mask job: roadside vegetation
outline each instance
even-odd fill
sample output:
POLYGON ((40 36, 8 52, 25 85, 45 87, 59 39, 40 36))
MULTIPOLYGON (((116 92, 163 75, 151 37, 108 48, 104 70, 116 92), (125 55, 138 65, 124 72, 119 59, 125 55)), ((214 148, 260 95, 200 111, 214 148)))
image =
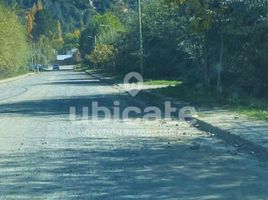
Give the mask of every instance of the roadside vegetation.
MULTIPOLYGON (((16 76, 37 69, 37 66, 42 66, 44 67, 56 60, 56 56, 58 51, 63 48, 64 41, 62 27, 60 21, 53 18, 50 12, 44 4, 44 1, 40 0, 26 1, 7 1, 3 0, 0 4, 0 45, 1 43, 0 52, 0 79, 16 76)), ((74 33, 66 36, 67 40, 67 45, 70 38, 77 38, 77 43, 80 32, 74 31, 74 33)))
POLYGON ((144 82, 144 84, 151 85, 157 85, 170 86, 174 86, 182 84, 182 82, 177 80, 164 80, 160 79, 162 80, 152 79, 146 79, 144 82))
POLYGON ((15 13, 9 10, 0 4, 0 79, 23 73, 26 70, 25 67, 29 57, 29 46, 27 42, 26 32, 24 27, 20 23, 17 18, 15 13))
MULTIPOLYGON (((179 99, 190 103, 195 106, 206 108, 214 109, 216 107, 220 107, 231 110, 255 119, 260 120, 268 121, 268 104, 266 99, 260 98, 255 98, 247 96, 238 96, 234 98, 231 93, 227 91, 220 95, 213 88, 209 91, 200 88, 192 87, 189 85, 185 85, 182 83, 174 87, 170 87, 157 89, 156 93, 179 99)), ((153 98, 157 98, 152 96, 151 96, 153 98)))
POLYGON ((147 80, 147 84, 164 84, 177 86, 162 89, 158 92, 204 106, 226 106, 232 109, 259 119, 267 119, 268 67, 267 62, 268 43, 266 39, 268 35, 268 6, 266 1, 224 1, 214 0, 210 1, 188 0, 181 1, 171 0, 154 1, 150 0, 142 0, 142 16, 143 52, 141 61, 140 46, 140 38, 138 18, 138 6, 130 1, 123 1, 116 3, 106 12, 97 15, 90 20, 88 27, 81 33, 80 48, 85 60, 85 64, 94 69, 98 68, 113 73, 124 74, 131 71, 143 72, 143 76, 147 80), (99 45, 106 45, 113 46, 114 52, 113 56, 107 56, 105 52, 98 51, 105 59, 101 60, 93 59, 99 45), (141 71, 141 62, 145 68, 141 71), (170 77, 167 81, 165 77, 170 77))

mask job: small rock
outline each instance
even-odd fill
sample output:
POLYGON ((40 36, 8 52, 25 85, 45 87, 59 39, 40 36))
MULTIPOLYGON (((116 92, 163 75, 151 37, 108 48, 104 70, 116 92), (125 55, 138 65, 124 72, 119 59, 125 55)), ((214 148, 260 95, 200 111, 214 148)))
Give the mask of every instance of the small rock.
POLYGON ((233 145, 234 147, 238 148, 243 146, 244 145, 234 142, 233 145))
POLYGON ((202 146, 198 143, 194 142, 192 142, 190 146, 190 149, 193 150, 199 150, 201 147, 202 146))

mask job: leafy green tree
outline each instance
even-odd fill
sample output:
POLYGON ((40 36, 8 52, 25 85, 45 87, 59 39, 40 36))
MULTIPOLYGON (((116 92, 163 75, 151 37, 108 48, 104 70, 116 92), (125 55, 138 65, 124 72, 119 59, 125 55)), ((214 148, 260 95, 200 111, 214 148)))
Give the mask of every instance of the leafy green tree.
POLYGON ((98 66, 100 66, 98 65, 104 66, 104 64, 106 64, 110 62, 114 62, 116 54, 117 54, 117 50, 111 45, 98 44, 94 50, 92 51, 90 55, 86 56, 86 59, 88 59, 93 63, 98 66))
POLYGON ((119 34, 123 32, 124 30, 123 26, 121 23, 121 22, 118 17, 109 12, 106 13, 102 15, 96 15, 93 19, 91 23, 96 29, 96 31, 100 41, 99 42, 103 44, 111 44, 118 39, 119 34))
POLYGON ((36 6, 38 11, 44 10, 43 9, 43 5, 42 0, 37 0, 36 6))
MULTIPOLYGON (((266 96, 268 77, 267 54, 268 50, 267 39, 268 3, 264 0, 255 1, 249 0, 239 1, 217 0, 142 0, 142 29, 144 38, 144 57, 145 75, 153 78, 176 77, 184 80, 185 84, 191 84, 198 90, 204 86, 209 91, 232 92, 234 90, 254 96, 266 96)), ((74 47, 79 43, 79 47, 83 56, 87 55, 87 61, 105 65, 96 57, 95 46, 110 45, 117 49, 116 57, 116 68, 120 73, 139 69, 139 36, 137 6, 137 0, 106 0, 102 1, 96 0, 47 0, 42 2, 48 13, 55 19, 60 21, 65 42, 63 50, 74 47), (82 30, 79 37, 74 34, 74 30, 82 30), (88 59, 90 54, 95 59, 88 59)), ((29 17, 27 29, 29 35, 33 34, 36 42, 43 35, 50 39, 55 38, 55 29, 51 34, 46 31, 57 26, 55 24, 41 30, 46 18, 36 20, 29 17)), ((28 11, 31 7, 32 13, 36 13, 38 2, 34 0, 13 0, 9 2, 13 9, 20 7, 20 15, 25 19, 23 9, 28 11)), ((105 58, 102 53, 100 58, 105 58)))
POLYGON ((88 27, 82 32, 80 40, 80 49, 83 54, 87 54, 92 51, 95 47, 96 43, 103 44, 108 44, 106 45, 113 44, 118 39, 120 35, 124 30, 123 26, 120 21, 119 18, 112 14, 112 13, 109 12, 102 15, 97 15, 92 18, 89 23, 88 27))
POLYGON ((56 49, 61 49, 63 47, 64 41, 63 37, 62 36, 62 32, 61 25, 60 21, 57 21, 56 24, 56 28, 55 41, 55 45, 56 49))
POLYGON ((64 42, 63 46, 60 50, 61 53, 64 53, 71 49, 76 48, 80 47, 79 46, 79 40, 81 33, 81 31, 79 30, 75 30, 75 31, 68 33, 64 35, 64 42))
POLYGON ((4 77, 9 76, 17 72, 22 69, 26 68, 26 64, 28 60, 29 56, 29 48, 27 42, 26 32, 24 27, 20 24, 15 14, 6 8, 4 8, 0 3, 0 45, 1 43, 0 51, 0 77, 4 77))
POLYGON ((36 13, 35 18, 35 22, 33 30, 33 36, 36 41, 41 35, 43 35, 47 37, 52 37, 54 31, 56 26, 54 25, 56 24, 52 17, 48 11, 44 9, 36 13))

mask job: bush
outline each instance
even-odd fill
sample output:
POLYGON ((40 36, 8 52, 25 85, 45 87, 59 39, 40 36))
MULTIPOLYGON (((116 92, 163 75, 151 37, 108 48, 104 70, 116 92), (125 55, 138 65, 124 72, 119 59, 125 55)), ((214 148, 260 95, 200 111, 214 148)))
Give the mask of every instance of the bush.
POLYGON ((98 65, 99 64, 103 65, 104 64, 114 61, 116 54, 117 54, 117 50, 111 45, 99 45, 101 44, 97 45, 95 49, 92 51, 90 55, 86 57, 88 59, 93 63, 98 65))

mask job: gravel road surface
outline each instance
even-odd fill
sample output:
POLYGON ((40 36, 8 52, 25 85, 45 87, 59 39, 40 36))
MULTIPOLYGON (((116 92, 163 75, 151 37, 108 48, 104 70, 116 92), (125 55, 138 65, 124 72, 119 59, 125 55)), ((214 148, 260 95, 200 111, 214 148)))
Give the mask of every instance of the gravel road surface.
POLYGON ((29 200, 46 199, 50 200, 101 199, 146 199, 150 200, 163 199, 201 200, 216 199, 222 199, 263 200, 268 199, 268 176, 267 163, 247 154, 237 151, 235 145, 227 144, 208 133, 199 131, 185 122, 160 120, 150 121, 141 119, 142 115, 132 114, 130 119, 123 120, 114 116, 110 119, 97 120, 91 108, 92 102, 98 102, 99 106, 104 106, 110 109, 114 109, 114 101, 120 102, 118 109, 122 110, 130 106, 135 106, 143 109, 143 105, 127 94, 121 92, 115 87, 81 72, 67 71, 50 71, 5 84, 0 84, 0 200, 18 199, 29 200), (70 108, 75 109, 76 116, 70 115, 70 108), (82 110, 89 114, 84 116, 82 110))

